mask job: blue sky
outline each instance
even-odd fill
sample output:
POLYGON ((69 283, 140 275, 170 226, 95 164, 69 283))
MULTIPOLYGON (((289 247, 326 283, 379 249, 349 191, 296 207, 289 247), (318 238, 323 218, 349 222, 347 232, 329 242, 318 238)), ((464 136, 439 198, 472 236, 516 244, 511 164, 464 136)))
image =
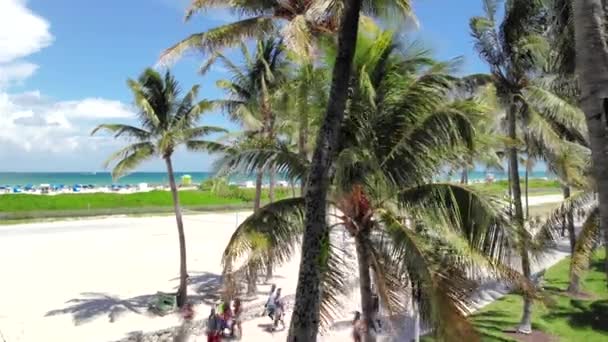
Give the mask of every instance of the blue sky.
MULTIPOLYGON (((189 0, 116 0, 94 1, 70 0, 0 0, 0 127, 0 171, 99 171, 107 155, 120 146, 120 142, 105 138, 92 138, 87 135, 96 124, 104 122, 132 122, 131 96, 125 85, 127 77, 136 77, 145 67, 154 65, 163 49, 192 33, 202 31, 231 20, 230 15, 221 11, 196 16, 188 23, 183 22, 183 12, 189 0)), ((463 56, 462 73, 485 72, 486 68, 474 53, 468 30, 468 18, 481 14, 481 0, 450 1, 444 0, 415 0, 415 10, 421 26, 414 34, 442 60, 463 56)), ((215 80, 222 77, 222 69, 215 69, 203 78, 195 73, 202 57, 190 56, 177 62, 172 69, 184 88, 194 84, 202 84, 201 97, 219 98, 223 95, 215 87, 215 80)), ((186 171, 209 170, 212 160, 209 156, 178 151, 175 162, 176 169, 186 171)), ((208 114, 203 123, 237 129, 219 114, 208 114)), ((145 171, 163 170, 161 162, 150 162, 140 168, 145 171)))

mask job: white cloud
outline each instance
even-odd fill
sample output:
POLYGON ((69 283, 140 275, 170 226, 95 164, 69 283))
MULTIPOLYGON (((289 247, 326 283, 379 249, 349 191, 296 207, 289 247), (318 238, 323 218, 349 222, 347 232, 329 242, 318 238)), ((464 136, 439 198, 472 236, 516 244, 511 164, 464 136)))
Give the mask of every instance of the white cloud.
POLYGON ((58 155, 76 151, 92 151, 97 149, 97 143, 101 146, 110 146, 114 144, 105 138, 91 138, 89 134, 94 125, 107 120, 125 120, 134 116, 129 106, 117 101, 98 98, 89 98, 67 101, 59 101, 46 97, 39 91, 31 91, 19 93, 10 93, 10 87, 21 83, 34 74, 38 66, 23 59, 41 50, 50 45, 54 39, 49 30, 50 26, 48 21, 27 8, 26 0, 0 0, 0 147, 0 154, 9 158, 19 155, 35 160, 57 154, 58 155))
POLYGON ((18 59, 39 51, 52 43, 53 37, 49 31, 50 25, 45 19, 37 15, 27 8, 25 0, 2 0, 0 3, 0 63, 9 63, 18 59))
POLYGON ((26 62, 13 62, 15 63, 0 64, 0 89, 7 88, 14 84, 19 84, 23 81, 31 76, 38 68, 38 66, 34 64, 26 62))
POLYGON ((15 94, 0 93, 0 119, 0 143, 3 147, 13 151, 62 153, 79 150, 94 150, 101 140, 91 138, 89 134, 94 125, 105 120, 116 120, 123 121, 134 116, 129 107, 121 102, 94 98, 75 101, 53 101, 42 96, 38 91, 15 94))
POLYGON ((132 110, 126 105, 119 101, 115 101, 98 98, 88 98, 83 100, 73 101, 65 101, 56 103, 51 112, 60 114, 72 119, 124 119, 133 118, 134 115, 132 110))

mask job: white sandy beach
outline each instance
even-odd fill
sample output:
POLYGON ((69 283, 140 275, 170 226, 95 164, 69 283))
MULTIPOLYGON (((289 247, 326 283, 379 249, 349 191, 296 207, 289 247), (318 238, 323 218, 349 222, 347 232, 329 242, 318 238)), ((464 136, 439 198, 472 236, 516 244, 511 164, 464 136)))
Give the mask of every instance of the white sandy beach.
MULTIPOLYGON (((178 281, 178 245, 174 218, 170 216, 140 218, 118 217, 30 224, 0 227, 1 290, 0 295, 0 331, 7 342, 31 342, 50 341, 73 342, 108 342, 127 337, 130 333, 154 331, 179 325, 177 316, 153 317, 146 313, 147 303, 157 291, 174 291, 178 281)), ((188 267, 192 282, 190 289, 193 298, 203 302, 196 307, 199 320, 207 315, 219 283, 221 253, 236 226, 248 213, 235 212, 184 216, 188 248, 188 267)), ((245 341, 285 341, 285 332, 267 333, 263 327, 270 322, 268 318, 258 318, 244 323, 245 341)), ((278 269, 272 282, 283 288, 284 296, 295 294, 299 258, 295 258, 292 262, 278 269)), ((350 312, 358 308, 357 290, 345 303, 344 323, 352 316, 350 312)), ((349 329, 337 329, 321 340, 328 341, 346 341, 349 329)), ((531 197, 531 204, 559 202, 562 196, 531 197)), ((259 300, 245 303, 246 308, 263 302, 268 286, 260 286, 259 300)), ((561 253, 547 261, 553 263, 567 254, 561 253)), ((349 324, 338 324, 343 327, 349 324)))

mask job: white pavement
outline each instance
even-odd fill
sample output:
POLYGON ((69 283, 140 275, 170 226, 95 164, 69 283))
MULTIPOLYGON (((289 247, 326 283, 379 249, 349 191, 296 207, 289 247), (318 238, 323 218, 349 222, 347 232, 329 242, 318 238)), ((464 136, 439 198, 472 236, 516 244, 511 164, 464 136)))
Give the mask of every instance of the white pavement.
MULTIPOLYGON (((149 332, 180 325, 177 316, 153 317, 145 313, 149 301, 157 291, 175 291, 178 281, 179 252, 174 216, 136 218, 132 217, 118 217, 29 224, 0 227, 0 290, 0 332, 7 342, 37 342, 50 341, 73 342, 108 342, 126 337, 133 332, 149 332)), ((242 222, 248 213, 232 213, 189 215, 184 217, 188 249, 188 268, 192 281, 190 291, 194 298, 204 302, 195 307, 199 319, 206 317, 219 285, 220 263, 221 254, 238 222, 242 222)), ((349 322, 352 317, 351 312, 358 309, 358 291, 353 291, 352 295, 343 300, 343 314, 335 325, 335 329, 319 341, 347 341, 349 334, 349 322)), ((270 334, 264 327, 270 323, 268 318, 257 318, 244 323, 246 341, 285 341, 285 331, 270 334)), ((295 294, 299 261, 298 257, 278 269, 272 282, 283 288, 283 295, 288 296, 295 294)), ((245 307, 262 303, 269 286, 259 286, 260 295, 257 300, 245 303, 245 307)), ((487 302, 496 296, 494 287, 480 297, 480 302, 487 302)), ((562 199, 549 196, 533 203, 555 202, 562 199)), ((556 253, 546 265, 553 263, 567 254, 556 253)), ((356 289, 356 272, 353 272, 353 290, 356 289)))

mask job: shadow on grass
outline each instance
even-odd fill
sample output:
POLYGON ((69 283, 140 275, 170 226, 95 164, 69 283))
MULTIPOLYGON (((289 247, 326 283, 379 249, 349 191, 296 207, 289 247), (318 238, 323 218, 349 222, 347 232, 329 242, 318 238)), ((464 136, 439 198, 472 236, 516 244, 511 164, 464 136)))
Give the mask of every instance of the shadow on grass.
POLYGON ((595 259, 594 261, 593 259, 589 266, 589 269, 594 271, 597 272, 604 273, 605 271, 605 264, 603 260, 599 260, 595 259))
POLYGON ((608 300, 600 300, 591 302, 571 299, 570 303, 572 307, 568 310, 553 312, 545 315, 545 318, 550 319, 566 319, 570 326, 576 328, 590 328, 597 331, 608 333, 608 300))

